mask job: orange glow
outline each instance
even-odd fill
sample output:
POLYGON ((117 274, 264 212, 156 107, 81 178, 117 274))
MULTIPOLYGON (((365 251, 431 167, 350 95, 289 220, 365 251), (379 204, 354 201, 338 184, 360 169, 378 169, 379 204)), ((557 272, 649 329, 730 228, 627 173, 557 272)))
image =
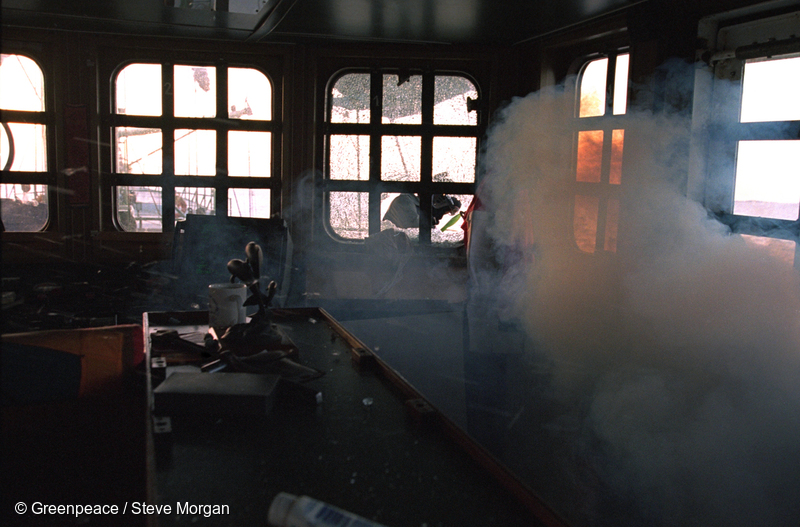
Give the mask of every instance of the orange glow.
POLYGON ((792 267, 794 264, 796 249, 796 242, 789 240, 770 238, 743 234, 742 237, 746 243, 752 246, 761 248, 771 257, 776 259, 786 264, 787 266, 792 267))
POLYGON ((624 130, 620 129, 615 129, 612 133, 612 147, 610 164, 609 183, 612 184, 621 184, 624 135, 624 130))
POLYGON ((599 198, 594 196, 576 195, 574 209, 574 235, 577 246, 581 251, 589 253, 594 253, 596 246, 599 206, 599 198))
POLYGON ((601 174, 603 143, 603 136, 604 132, 601 130, 592 130, 578 132, 578 148, 576 178, 579 182, 599 183, 601 179, 601 174))

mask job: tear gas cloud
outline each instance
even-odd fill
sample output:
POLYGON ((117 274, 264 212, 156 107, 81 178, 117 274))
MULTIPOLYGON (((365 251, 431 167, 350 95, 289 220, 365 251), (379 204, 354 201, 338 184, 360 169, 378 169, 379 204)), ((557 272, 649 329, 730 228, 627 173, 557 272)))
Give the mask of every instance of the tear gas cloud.
MULTIPOLYGON (((505 280, 479 276, 477 280, 509 287, 497 296, 514 299, 508 315, 518 318, 538 349, 556 364, 580 365, 591 380, 585 390, 586 408, 583 429, 602 444, 605 455, 598 472, 615 494, 629 498, 647 525, 799 525, 800 521, 800 293, 797 270, 733 235, 696 202, 686 197, 690 125, 686 112, 651 114, 630 112, 624 119, 625 138, 622 182, 616 190, 620 205, 617 251, 585 254, 576 247, 573 231, 573 202, 580 191, 575 183, 572 116, 575 95, 563 87, 544 90, 512 101, 501 112, 488 137, 484 159, 485 197, 495 218, 488 232, 499 252, 529 252, 518 268, 504 267, 505 280)), ((555 369, 555 382, 567 386, 574 378, 555 369)), ((588 525, 610 524, 598 514, 588 525)))

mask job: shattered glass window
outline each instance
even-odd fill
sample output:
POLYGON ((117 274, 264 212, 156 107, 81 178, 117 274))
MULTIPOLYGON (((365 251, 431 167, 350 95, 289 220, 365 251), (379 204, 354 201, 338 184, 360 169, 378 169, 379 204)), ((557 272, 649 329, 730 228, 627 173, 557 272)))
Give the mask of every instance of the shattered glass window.
POLYGON ((420 181, 421 159, 421 138, 417 136, 383 136, 381 144, 381 179, 389 181, 420 181))
POLYGON ((368 234, 369 194, 365 192, 329 192, 330 226, 337 234, 347 239, 364 239, 368 234))
POLYGON ((403 75, 383 75, 383 107, 382 123, 421 124, 422 84, 422 77, 418 75, 411 76, 403 75))
POLYGON ((355 73, 342 76, 334 85, 331 96, 331 123, 370 123, 370 74, 355 73))
POLYGON ((472 199, 478 148, 478 89, 472 80, 457 74, 432 75, 401 71, 391 72, 372 71, 345 73, 334 80, 329 93, 329 131, 326 137, 326 187, 329 191, 327 221, 332 233, 346 241, 363 240, 386 229, 402 231, 412 242, 457 245, 463 241, 462 216, 472 199), (429 207, 419 207, 420 195, 431 201, 429 207), (431 210, 429 219, 421 217, 420 209, 431 210), (424 224, 431 235, 420 236, 420 229, 424 224), (447 194, 442 188, 464 190, 455 194, 447 194), (433 93, 433 100, 424 100, 422 92, 433 93), (387 187, 387 191, 377 191, 377 185, 387 187))
POLYGON ((334 135, 329 137, 331 159, 335 159, 337 163, 331 163, 330 178, 336 180, 346 180, 367 181, 369 177, 369 153, 370 137, 366 135, 334 135))
POLYGON ((477 153, 477 137, 433 137, 433 181, 475 183, 475 161, 477 153))
POLYGON ((451 125, 477 125, 477 112, 473 111, 474 104, 477 102, 478 94, 475 86, 470 80, 463 77, 442 75, 436 76, 435 83, 434 124, 451 125))

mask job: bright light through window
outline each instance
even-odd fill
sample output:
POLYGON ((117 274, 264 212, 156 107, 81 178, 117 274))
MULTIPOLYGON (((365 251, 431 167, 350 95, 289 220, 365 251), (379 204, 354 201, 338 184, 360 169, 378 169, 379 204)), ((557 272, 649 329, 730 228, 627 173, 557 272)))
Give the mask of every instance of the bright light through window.
POLYGON ((2 54, 0 58, 0 94, 0 108, 9 110, 32 111, 45 111, 44 94, 44 81, 42 72, 38 65, 31 59, 22 55, 10 55, 2 54))
POLYGON ((0 186, 0 211, 5 231, 38 231, 46 227, 48 219, 48 189, 45 183, 48 150, 45 108, 44 75, 37 63, 27 56, 14 54, 0 54, 0 108, 11 111, 39 112, 32 118, 28 115, 16 120, 12 114, 4 115, 0 133, 0 169, 4 170, 3 182, 0 186), (14 181, 16 172, 38 173, 33 182, 20 183, 14 181))
POLYGON ((176 175, 214 176, 216 169, 216 132, 212 130, 199 130, 177 129, 174 133, 174 167, 176 175))
POLYGON ((329 137, 330 151, 330 158, 337 161, 331 163, 329 177, 334 180, 346 180, 367 181, 369 177, 369 151, 370 137, 366 135, 333 135, 329 137))
POLYGON ((329 192, 330 225, 337 234, 347 239, 362 239, 367 235, 369 223, 368 219, 369 203, 369 194, 365 192, 329 192))
POLYGON ((116 89, 116 114, 157 116, 162 114, 161 81, 161 64, 131 64, 122 69, 117 76, 116 89))
POLYGON ((13 161, 9 167, 9 171, 42 172, 47 170, 46 145, 46 126, 41 124, 13 123, 5 123, 4 127, 0 128, 0 159, 3 169, 8 164, 12 150, 11 145, 13 140, 13 161))
POLYGON ((412 136, 383 136, 381 144, 381 179, 392 181, 420 181, 421 159, 421 138, 412 136))
POLYGON ((117 173, 134 174, 160 174, 162 170, 162 134, 160 129, 125 127, 118 127, 115 132, 117 147, 116 152, 116 167, 117 173))
POLYGON ((262 72, 249 68, 228 68, 228 113, 230 118, 270 120, 272 116, 272 93, 271 84, 267 78, 262 72))
POLYGON ((327 136, 328 224, 335 235, 348 240, 364 239, 377 230, 400 229, 412 240, 420 242, 420 195, 427 195, 431 202, 431 243, 455 245, 464 240, 459 211, 465 210, 473 197, 465 193, 445 195, 440 188, 446 186, 449 191, 463 184, 464 192, 470 192, 475 181, 475 167, 478 148, 476 103, 479 93, 472 81, 460 75, 435 75, 425 80, 423 75, 374 73, 348 73, 338 78, 330 89, 329 109, 330 131, 327 136), (386 183, 407 189, 403 192, 370 192, 376 185, 386 183), (423 100, 424 83, 432 81, 433 101, 423 100), (424 114, 433 115, 433 127, 422 126, 424 114), (380 82, 382 97, 371 97, 371 91, 380 82), (371 109, 380 101, 381 115, 373 115, 371 109), (380 206, 380 225, 375 221, 380 206), (449 205, 437 208, 442 199, 449 205), (380 203, 369 202, 380 196, 380 203))
POLYGON ((237 177, 242 176, 269 177, 271 168, 271 132, 255 132, 229 131, 228 136, 228 171, 230 176, 237 177))
POLYGON ((800 209, 800 140, 740 141, 738 145, 734 199, 734 213, 738 214, 778 219, 797 220, 800 209))
POLYGON ((176 65, 165 69, 162 64, 136 64, 122 68, 115 80, 115 112, 118 125, 114 129, 116 140, 116 173, 122 184, 117 187, 117 223, 124 231, 162 232, 164 221, 184 219, 187 214, 215 214, 218 209, 227 207, 228 216, 267 218, 271 216, 271 179, 273 167, 272 86, 265 73, 253 68, 232 67, 222 76, 227 92, 227 118, 217 119, 220 90, 217 67, 198 65, 176 65), (179 176, 188 186, 175 187, 174 200, 162 200, 163 187, 126 185, 129 175, 179 176), (223 188, 221 192, 207 186, 209 177, 218 176, 220 171, 224 174, 225 186, 253 185, 260 188, 223 188), (173 115, 162 115, 162 99, 174 102, 173 115), (226 148, 227 167, 220 167, 218 148, 226 148), (163 128, 124 126, 140 123, 159 122, 163 128), (189 127, 183 118, 176 127, 174 117, 194 119, 189 127), (138 116, 161 116, 157 121, 143 119, 138 116), (164 136, 163 129, 173 127, 170 136, 164 136), (165 159, 165 152, 171 152, 172 159, 165 159), (162 80, 162 71, 168 72, 168 78, 162 80), (245 126, 240 120, 250 121, 245 126))
POLYGON ((740 122, 758 122, 800 120, 800 57, 793 58, 747 62, 744 68, 740 122))
POLYGON ((616 57, 614 92, 612 114, 617 115, 625 114, 627 109, 627 88, 628 80, 629 58, 629 54, 623 54, 616 57))
POLYGON ((591 62, 586 66, 581 77, 580 86, 580 94, 579 117, 587 117, 600 116, 605 113, 606 89, 606 84, 608 63, 608 59, 600 59, 591 62))
POLYGON ((616 55, 611 65, 608 58, 595 59, 584 67, 579 79, 578 119, 606 117, 601 120, 591 120, 588 128, 576 131, 576 162, 575 181, 581 185, 573 200, 573 232, 576 245, 582 252, 593 253, 599 249, 609 252, 615 252, 617 248, 617 236, 620 214, 620 201, 608 194, 611 189, 622 184, 622 170, 625 130, 616 126, 611 116, 625 114, 627 109, 627 95, 629 54, 616 55), (607 107, 606 94, 609 89, 608 80, 610 65, 614 66, 613 81, 610 88, 612 93, 611 106, 607 107))
MULTIPOLYGON (((797 220, 800 209, 800 140, 744 140, 738 142, 733 214, 790 220, 797 220)), ((747 62, 744 68, 740 120, 747 123, 754 122, 787 121, 800 120, 800 57, 792 58, 747 62)))
POLYGON ((212 67, 205 67, 183 66, 175 65, 174 70, 174 115, 178 117, 214 117, 216 113, 216 69, 212 67))
POLYGON ((271 217, 271 189, 244 189, 238 188, 228 190, 228 215, 232 217, 267 218, 271 217))
MULTIPOLYGON (((606 99, 608 67, 608 57, 589 62, 582 72, 580 79, 580 91, 579 118, 601 116, 606 113, 606 99)), ((621 54, 616 57, 615 62, 614 87, 612 101, 612 114, 617 115, 625 114, 627 105, 627 89, 629 62, 629 54, 621 54)))

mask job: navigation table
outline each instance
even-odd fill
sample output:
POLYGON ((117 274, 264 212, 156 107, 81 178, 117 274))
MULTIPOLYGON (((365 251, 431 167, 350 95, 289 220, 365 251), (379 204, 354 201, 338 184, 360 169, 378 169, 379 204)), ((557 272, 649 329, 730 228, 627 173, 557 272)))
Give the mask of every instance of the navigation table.
POLYGON ((416 392, 407 382, 321 308, 275 309, 273 323, 288 337, 295 348, 291 361, 323 374, 312 380, 284 384, 292 389, 277 389, 271 409, 263 415, 187 412, 160 415, 153 405, 153 392, 166 377, 168 368, 186 369, 187 361, 173 360, 180 352, 153 348, 150 336, 158 330, 176 330, 182 337, 201 343, 208 329, 206 311, 145 313, 143 323, 146 343, 149 408, 149 499, 151 524, 160 525, 265 525, 270 502, 280 492, 310 496, 392 527, 445 526, 515 526, 560 525, 557 519, 513 476, 416 392))

